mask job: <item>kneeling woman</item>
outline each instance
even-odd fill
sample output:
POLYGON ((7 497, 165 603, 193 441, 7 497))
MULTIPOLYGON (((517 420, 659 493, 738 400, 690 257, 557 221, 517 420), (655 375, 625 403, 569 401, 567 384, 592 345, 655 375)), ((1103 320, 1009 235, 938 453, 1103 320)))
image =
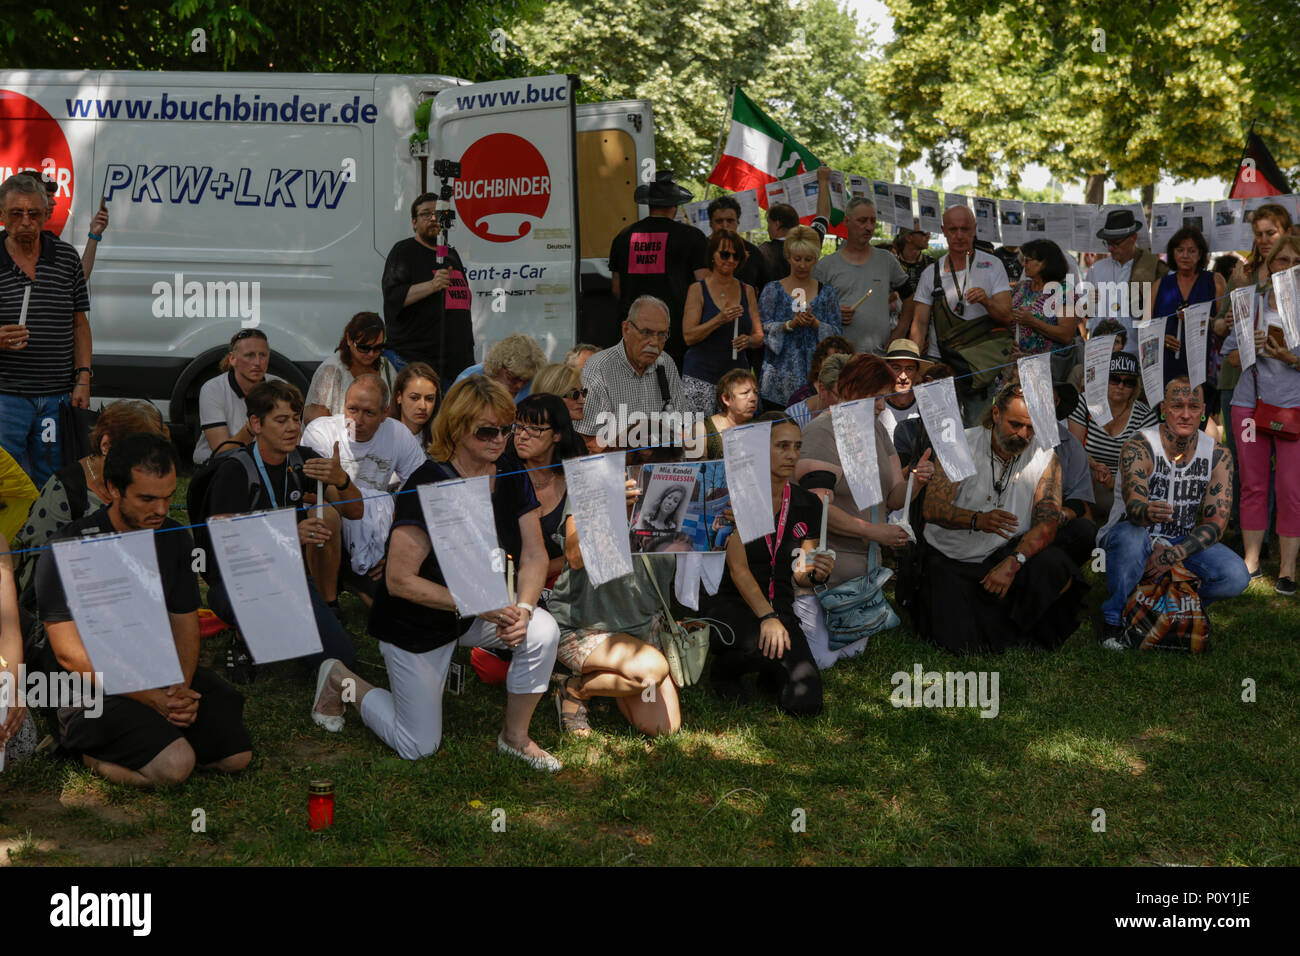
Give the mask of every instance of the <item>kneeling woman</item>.
POLYGON ((816 715, 822 710, 822 684, 819 670, 794 611, 794 588, 825 583, 834 568, 833 558, 823 553, 810 560, 806 555, 817 546, 816 530, 820 525, 822 504, 815 495, 790 483, 801 453, 802 439, 799 427, 778 411, 761 414, 756 421, 771 421, 770 474, 775 533, 743 545, 737 533, 728 538, 726 557, 727 571, 716 598, 706 609, 706 615, 722 620, 734 630, 735 642, 731 647, 718 640, 713 645, 712 678, 715 690, 726 697, 740 697, 739 677, 750 671, 758 671, 761 686, 775 693, 782 711, 795 715, 816 715))
POLYGON ((675 733, 680 727, 680 703, 666 660, 660 651, 646 641, 658 625, 660 594, 667 596, 673 586, 676 562, 673 558, 632 556, 633 573, 596 587, 591 582, 584 567, 573 516, 566 518, 565 550, 568 563, 553 588, 548 603, 561 632, 558 660, 574 674, 562 682, 556 696, 562 730, 584 737, 590 736, 587 703, 594 696, 614 697, 625 718, 639 730, 652 735, 675 733))
POLYGON ((456 644, 514 649, 506 683, 508 693, 504 728, 498 736, 498 750, 542 770, 558 771, 563 765, 529 738, 530 719, 549 681, 560 633, 548 612, 537 607, 547 568, 538 501, 524 473, 496 473, 514 424, 515 406, 504 387, 478 374, 452 387, 433 424, 432 460, 413 472, 397 497, 384 578, 371 610, 368 631, 379 640, 392 690, 377 689, 334 660, 321 665, 313 720, 330 731, 342 730, 344 680, 355 680, 355 705, 366 725, 407 760, 436 752, 442 739, 442 693, 456 644), (436 559, 415 488, 424 483, 490 475, 498 545, 509 554, 519 555, 518 602, 476 618, 460 619, 436 559))

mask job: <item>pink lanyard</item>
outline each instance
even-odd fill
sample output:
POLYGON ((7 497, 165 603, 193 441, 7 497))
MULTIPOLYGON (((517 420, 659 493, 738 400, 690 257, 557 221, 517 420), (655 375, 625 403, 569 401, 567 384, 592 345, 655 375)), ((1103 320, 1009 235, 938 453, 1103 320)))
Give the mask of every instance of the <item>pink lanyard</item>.
POLYGON ((770 534, 764 537, 771 557, 771 573, 768 590, 769 602, 774 600, 777 551, 780 542, 783 536, 788 515, 790 499, 790 487, 787 482, 783 491, 782 505, 775 535, 775 542, 770 534))

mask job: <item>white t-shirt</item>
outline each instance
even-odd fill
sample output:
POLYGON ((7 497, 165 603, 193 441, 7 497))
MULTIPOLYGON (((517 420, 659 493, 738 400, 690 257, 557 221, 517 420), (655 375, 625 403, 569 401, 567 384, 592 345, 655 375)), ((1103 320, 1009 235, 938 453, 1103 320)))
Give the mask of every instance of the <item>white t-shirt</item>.
MULTIPOLYGON (((971 288, 983 288, 990 298, 999 293, 1010 293, 1010 285, 1004 264, 995 256, 975 249, 971 270, 972 275, 968 280, 963 262, 955 277, 949 270, 951 263, 949 255, 941 260, 941 279, 950 307, 956 304, 959 291, 962 295, 971 288)), ((932 264, 922 273, 914 299, 916 305, 931 305, 936 297, 934 277, 935 270, 932 264)), ((961 319, 968 321, 988 315, 983 305, 967 302, 961 319)))
POLYGON ((368 442, 360 442, 349 438, 347 418, 342 414, 316 418, 304 430, 302 442, 326 458, 332 456, 334 442, 339 442, 341 465, 355 484, 364 491, 389 491, 395 477, 400 485, 427 459, 414 435, 404 425, 392 418, 385 419, 368 442))
MULTIPOLYGON (((232 439, 247 423, 245 395, 237 383, 234 371, 230 371, 206 381, 200 390, 198 408, 199 432, 193 459, 196 464, 202 464, 211 457, 213 450, 210 446, 204 428, 224 425, 232 439)), ((279 377, 267 374, 264 381, 279 381, 279 377)))

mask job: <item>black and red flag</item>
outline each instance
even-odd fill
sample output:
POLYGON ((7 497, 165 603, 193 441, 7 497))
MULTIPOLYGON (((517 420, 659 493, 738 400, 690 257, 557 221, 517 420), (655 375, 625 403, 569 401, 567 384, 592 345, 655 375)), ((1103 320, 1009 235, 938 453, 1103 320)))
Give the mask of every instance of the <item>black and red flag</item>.
POLYGON ((1229 198, 1244 198, 1283 195, 1291 193, 1290 186, 1261 137, 1253 131, 1253 126, 1247 137, 1246 145, 1229 194, 1229 198))

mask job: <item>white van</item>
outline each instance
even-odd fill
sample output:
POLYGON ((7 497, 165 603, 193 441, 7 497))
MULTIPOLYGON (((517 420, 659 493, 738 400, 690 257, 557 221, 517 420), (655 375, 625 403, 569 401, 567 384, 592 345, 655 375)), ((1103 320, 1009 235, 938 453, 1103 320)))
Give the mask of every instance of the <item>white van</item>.
MULTIPOLYGON (((267 333, 272 350, 271 372, 305 388, 315 367, 334 348, 348 319, 359 310, 383 311, 379 279, 391 245, 411 235, 409 205, 422 190, 439 185, 409 148, 418 103, 466 80, 436 75, 229 74, 211 73, 0 71, 0 178, 24 168, 44 170, 59 184, 57 212, 48 227, 80 250, 102 196, 112 216, 90 282, 95 398, 148 397, 171 419, 179 446, 193 439, 198 388, 213 375, 233 333, 254 323, 267 333)), ((578 106, 581 220, 584 287, 599 301, 610 239, 619 227, 643 214, 630 199, 640 161, 653 156, 653 119, 647 101, 578 106)), ((580 328, 578 315, 555 347, 567 348, 580 328)), ((510 330, 480 329, 480 349, 510 330)))

